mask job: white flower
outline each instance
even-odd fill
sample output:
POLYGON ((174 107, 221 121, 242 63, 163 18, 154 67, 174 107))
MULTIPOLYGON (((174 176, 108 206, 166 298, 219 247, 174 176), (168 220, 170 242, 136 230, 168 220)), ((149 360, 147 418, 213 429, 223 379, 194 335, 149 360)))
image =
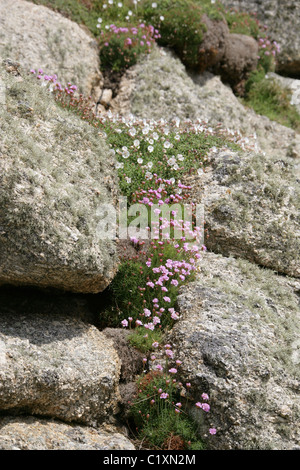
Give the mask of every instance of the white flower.
POLYGON ((147 135, 149 132, 149 127, 144 127, 142 130, 143 135, 147 135))
POLYGON ((133 145, 138 148, 140 146, 140 142, 137 138, 135 141, 134 139, 133 145))
POLYGON ((152 3, 152 8, 157 8, 157 3, 153 2, 155 3, 152 3))
POLYGON ((143 159, 142 158, 138 158, 137 161, 140 165, 141 164, 143 163, 143 159))
POLYGON ((129 177, 125 177, 126 181, 128 184, 131 183, 131 178, 129 177))
POLYGON ((113 4, 113 0, 108 0, 108 2, 111 6, 113 4))
POLYGON ((180 161, 184 161, 184 156, 182 154, 178 154, 177 157, 178 160, 180 161))
POLYGON ((128 16, 132 16, 132 14, 133 14, 131 10, 128 11, 128 16))
POLYGON ((145 175, 145 178, 148 179, 152 179, 153 177, 152 173, 148 171, 147 171, 145 175))
POLYGON ((152 153, 154 149, 153 146, 149 145, 148 147, 148 151, 151 153, 152 153))
POLYGON ((116 169, 119 169, 124 167, 124 163, 118 162, 117 161, 115 165, 116 169))
POLYGON ((164 16, 160 16, 160 20, 163 21, 164 21, 164 16))
POLYGON ((123 5, 120 1, 118 4, 118 8, 119 6, 121 8, 123 5))
POLYGON ((153 134, 153 138, 154 140, 158 140, 159 136, 155 131, 153 134))
POLYGON ((131 128, 129 131, 130 136, 133 137, 136 135, 136 129, 135 128, 131 128))
POLYGON ((103 19, 102 21, 102 18, 98 18, 98 23, 102 23, 103 19))
POLYGON ((167 140, 164 144, 164 148, 165 148, 167 149, 171 147, 171 143, 168 141, 167 140))
POLYGON ((107 8, 107 4, 103 4, 103 9, 106 9, 107 8))
POLYGON ((153 162, 149 161, 151 162, 148 162, 147 166, 150 170, 153 166, 153 162))
POLYGON ((172 166, 176 164, 175 156, 174 155, 167 161, 168 165, 172 166))

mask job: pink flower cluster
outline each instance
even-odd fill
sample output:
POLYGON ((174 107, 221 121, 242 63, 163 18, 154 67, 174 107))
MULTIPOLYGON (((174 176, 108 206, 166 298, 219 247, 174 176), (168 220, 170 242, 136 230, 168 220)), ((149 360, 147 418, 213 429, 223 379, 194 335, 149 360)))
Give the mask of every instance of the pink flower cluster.
POLYGON ((112 23, 109 27, 109 31, 106 33, 102 31, 101 35, 104 40, 104 46, 109 47, 112 34, 119 38, 124 36, 124 48, 140 46, 144 46, 148 48, 148 52, 150 52, 152 45, 155 41, 161 37, 158 30, 151 25, 146 26, 144 23, 140 23, 136 28, 135 26, 129 27, 119 27, 112 23))
POLYGON ((264 55, 268 56, 273 55, 271 56, 276 57, 277 54, 280 53, 280 45, 275 41, 271 42, 268 38, 259 38, 258 42, 261 53, 262 51, 264 55))

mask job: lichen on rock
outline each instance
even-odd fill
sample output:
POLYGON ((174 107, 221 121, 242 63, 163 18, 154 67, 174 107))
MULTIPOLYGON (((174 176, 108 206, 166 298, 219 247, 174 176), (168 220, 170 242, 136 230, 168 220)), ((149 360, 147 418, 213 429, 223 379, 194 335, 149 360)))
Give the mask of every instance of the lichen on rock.
MULTIPOLYGON (((223 257, 210 252, 203 255, 196 280, 181 290, 178 303, 182 318, 169 334, 167 340, 173 346, 176 356, 183 361, 180 371, 180 380, 192 382, 191 392, 195 401, 199 400, 203 391, 209 394, 211 407, 206 416, 205 425, 218 428, 217 436, 210 436, 208 443, 210 449, 289 450, 299 447, 299 425, 300 413, 299 390, 299 348, 300 340, 299 319, 300 315, 299 300, 300 280, 277 275, 272 271, 260 268, 246 261, 223 257)), ((198 412, 194 409, 192 419, 199 420, 198 412)))
POLYGON ((57 105, 52 96, 43 89, 35 78, 29 76, 10 60, 0 67, 0 79, 5 88, 5 101, 0 107, 0 130, 5 137, 0 143, 0 284, 31 285, 55 288, 77 292, 99 292, 107 286, 115 274, 118 263, 114 240, 99 239, 98 230, 101 219, 101 204, 117 204, 118 185, 113 163, 114 158, 105 142, 90 125, 57 105))

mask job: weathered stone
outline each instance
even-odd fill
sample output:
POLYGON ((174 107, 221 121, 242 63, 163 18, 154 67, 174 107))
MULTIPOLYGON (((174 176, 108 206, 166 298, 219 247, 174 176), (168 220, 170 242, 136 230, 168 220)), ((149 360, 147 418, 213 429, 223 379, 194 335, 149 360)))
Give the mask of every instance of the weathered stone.
POLYGON ((177 59, 168 50, 156 48, 151 54, 142 60, 125 74, 121 82, 119 94, 112 104, 112 110, 123 115, 133 114, 141 118, 158 120, 162 118, 167 120, 178 117, 183 121, 187 119, 207 121, 211 127, 221 124, 222 128, 242 134, 255 151, 262 151, 271 156, 275 155, 279 158, 287 156, 292 156, 300 160, 300 136, 293 130, 277 123, 264 116, 257 115, 254 111, 243 106, 235 96, 230 88, 222 83, 219 77, 206 73, 202 75, 196 74, 189 76, 181 62, 177 59))
POLYGON ((245 35, 237 34, 229 34, 226 38, 225 49, 223 57, 213 70, 216 74, 220 74, 223 82, 229 84, 236 93, 243 94, 245 83, 251 71, 255 70, 257 68, 258 58, 258 44, 253 38, 245 35))
POLYGON ((214 149, 209 156, 211 169, 198 178, 192 177, 187 180, 192 187, 192 193, 196 202, 202 202, 204 206, 207 235, 205 243, 210 250, 228 256, 240 257, 282 273, 300 278, 300 192, 299 183, 292 160, 267 157, 257 154, 232 152, 227 149, 221 150, 214 149))
POLYGON ((299 34, 300 22, 300 6, 299 2, 292 0, 222 0, 221 3, 229 7, 233 7, 241 11, 246 11, 250 13, 255 13, 260 21, 268 27, 267 33, 270 35, 272 40, 277 40, 281 47, 281 52, 277 59, 277 72, 292 77, 300 78, 300 38, 299 34))
POLYGON ((96 42, 93 37, 77 24, 57 13, 45 7, 22 0, 0 0, 0 57, 9 57, 13 60, 18 61, 26 69, 42 69, 50 75, 56 74, 63 84, 71 82, 79 87, 84 94, 89 95, 97 88, 102 81, 102 76, 99 69, 99 55, 96 42))
POLYGON ((299 425, 300 411, 299 391, 300 387, 299 365, 300 325, 300 311, 299 300, 300 284, 299 280, 277 275, 271 271, 260 268, 246 261, 223 257, 207 252, 199 262, 199 271, 196 281, 182 288, 178 301, 178 307, 182 317, 169 334, 167 340, 172 345, 176 358, 182 360, 179 372, 181 382, 191 382, 193 402, 201 401, 202 392, 209 393, 211 409, 203 423, 199 421, 200 413, 194 406, 190 409, 194 418, 198 421, 202 434, 207 432, 208 427, 216 427, 218 435, 208 438, 209 449, 290 450, 299 447, 300 441, 299 425))
POLYGON ((100 292, 109 284, 116 271, 118 262, 114 240, 100 240, 99 230, 102 216, 99 208, 104 204, 116 204, 118 191, 116 174, 113 165, 113 158, 108 147, 93 128, 78 117, 64 110, 56 104, 47 90, 43 89, 35 78, 25 74, 10 60, 0 67, 0 81, 5 92, 5 99, 0 107, 0 132, 6 137, 0 141, 0 284, 31 285, 43 287, 51 287, 78 292, 100 292))
POLYGON ((117 429, 109 426, 101 428, 94 428, 75 425, 70 425, 52 420, 40 419, 33 417, 5 417, 0 419, 0 450, 103 450, 135 450, 133 444, 117 429))
POLYGON ((210 19, 207 15, 203 15, 202 21, 205 25, 206 31, 203 36, 203 39, 199 48, 198 56, 199 68, 199 72, 201 73, 217 64, 222 60, 225 53, 226 44, 227 38, 229 34, 229 30, 226 21, 214 21, 210 19))
POLYGON ((30 414, 56 418, 68 422, 91 424, 111 421, 118 408, 120 398, 118 386, 120 373, 120 363, 112 341, 95 327, 87 324, 67 313, 45 314, 39 303, 31 308, 35 310, 30 314, 21 301, 18 306, 14 305, 12 310, 7 303, 3 312, 3 305, 0 310, 0 410, 10 414, 30 414))

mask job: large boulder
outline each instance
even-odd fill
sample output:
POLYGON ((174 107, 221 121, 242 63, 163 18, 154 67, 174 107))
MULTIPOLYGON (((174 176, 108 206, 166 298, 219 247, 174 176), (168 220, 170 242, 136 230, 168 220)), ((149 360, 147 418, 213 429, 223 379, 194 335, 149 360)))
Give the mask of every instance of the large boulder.
POLYGON ((155 48, 151 54, 127 71, 120 84, 120 93, 113 102, 112 109, 123 115, 133 114, 140 118, 160 120, 160 118, 171 119, 178 117, 183 121, 187 119, 207 121, 211 127, 221 124, 222 128, 239 133, 245 137, 253 149, 272 155, 276 154, 278 158, 289 156, 300 158, 300 136, 293 130, 277 123, 264 116, 257 115, 254 111, 243 106, 229 87, 223 84, 219 77, 208 73, 188 75, 182 63, 167 50, 155 48))
POLYGON ((113 427, 95 428, 67 424, 57 421, 32 417, 2 417, 0 420, 0 450, 77 450, 96 450, 100 451, 107 450, 135 450, 133 445, 123 434, 113 427))
POLYGON ((300 308, 299 304, 300 282, 295 279, 277 275, 272 271, 260 268, 246 261, 227 258, 207 252, 200 261, 199 272, 195 281, 184 287, 178 299, 178 305, 182 318, 174 327, 166 340, 172 345, 176 358, 182 361, 179 372, 181 381, 190 383, 193 402, 201 401, 202 392, 209 393, 211 408, 204 423, 199 421, 200 415, 197 409, 191 408, 192 415, 204 432, 209 427, 215 427, 218 434, 209 438, 209 449, 226 450, 230 449, 241 450, 288 450, 300 448, 300 433, 299 424, 300 414, 299 383, 300 308))
POLYGON ((232 7, 244 12, 255 13, 260 22, 268 27, 268 32, 272 40, 277 40, 281 47, 281 52, 278 57, 277 72, 292 77, 299 78, 300 74, 300 38, 299 34, 300 22, 300 3, 294 0, 228 0, 221 0, 221 3, 228 7, 232 7))
POLYGON ((100 292, 110 283, 116 271, 118 262, 114 240, 104 239, 98 234, 103 213, 100 209, 103 204, 116 204, 118 191, 117 180, 112 156, 108 147, 98 134, 97 130, 78 117, 58 106, 48 91, 43 88, 37 80, 21 71, 17 64, 7 60, 0 67, 0 80, 2 92, 0 104, 0 133, 5 136, 0 143, 0 284, 30 285, 55 288, 77 292, 100 292))
POLYGON ((85 322, 73 314, 74 301, 66 299, 47 298, 42 300, 41 296, 34 296, 27 293, 15 293, 14 299, 4 291, 0 292, 1 297, 0 318, 0 412, 9 415, 23 414, 50 417, 64 421, 95 425, 104 422, 113 422, 113 417, 117 413, 120 399, 119 388, 120 370, 121 364, 117 353, 113 345, 113 341, 95 327, 85 322))
POLYGON ((208 155, 211 165, 209 169, 197 178, 191 177, 187 180, 192 187, 192 195, 195 201, 204 205, 206 234, 205 244, 212 251, 228 256, 241 257, 257 264, 294 277, 300 277, 300 190, 299 183, 300 173, 296 174, 292 160, 267 157, 252 153, 234 152, 228 149, 219 150, 215 149, 208 155))
POLYGON ((212 68, 213 72, 221 76, 223 82, 230 85, 236 93, 243 95, 246 81, 249 76, 250 72, 254 71, 257 67, 258 59, 258 42, 249 36, 238 34, 229 34, 226 38, 224 55, 216 66, 212 68))
POLYGON ((42 69, 49 74, 56 74, 64 85, 70 82, 78 86, 81 91, 87 95, 98 93, 102 80, 102 76, 99 69, 99 55, 96 42, 91 35, 77 24, 57 13, 45 7, 22 0, 0 0, 0 57, 9 57, 13 60, 20 62, 25 69, 30 70, 31 68, 42 69))

